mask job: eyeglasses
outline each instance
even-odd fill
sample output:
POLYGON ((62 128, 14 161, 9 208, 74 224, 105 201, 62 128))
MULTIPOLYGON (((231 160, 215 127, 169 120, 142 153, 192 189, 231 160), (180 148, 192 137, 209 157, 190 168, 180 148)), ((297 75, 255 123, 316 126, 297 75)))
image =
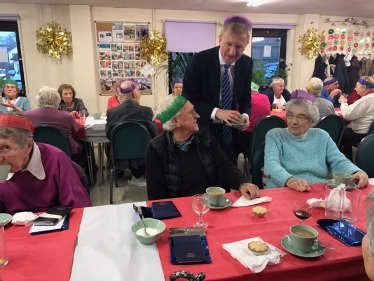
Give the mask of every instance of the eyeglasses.
POLYGON ((310 120, 310 118, 306 116, 301 114, 302 115, 296 115, 296 116, 293 114, 286 114, 286 118, 289 120, 293 120, 295 117, 297 121, 305 121, 310 120))
POLYGON ((191 111, 186 113, 177 115, 177 116, 181 116, 185 115, 190 114, 193 116, 198 113, 195 111, 197 110, 193 109, 191 111))
POLYGON ((0 149, 0 155, 4 155, 6 156, 10 154, 12 152, 13 152, 19 148, 21 146, 19 146, 14 149, 9 148, 11 147, 6 147, 2 149, 0 149))

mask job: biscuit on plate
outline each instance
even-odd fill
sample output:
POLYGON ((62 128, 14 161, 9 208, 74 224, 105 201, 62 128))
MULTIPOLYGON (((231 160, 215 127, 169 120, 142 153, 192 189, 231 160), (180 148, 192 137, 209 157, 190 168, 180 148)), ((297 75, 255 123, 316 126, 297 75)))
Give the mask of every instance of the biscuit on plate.
POLYGON ((252 212, 257 216, 260 217, 264 217, 267 213, 267 209, 261 206, 257 206, 257 207, 252 208, 252 212))

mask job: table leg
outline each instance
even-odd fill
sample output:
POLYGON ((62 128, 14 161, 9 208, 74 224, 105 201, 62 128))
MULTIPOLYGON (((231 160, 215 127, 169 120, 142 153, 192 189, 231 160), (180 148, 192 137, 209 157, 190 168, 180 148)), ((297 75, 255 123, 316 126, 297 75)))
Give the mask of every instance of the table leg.
POLYGON ((98 160, 99 164, 98 179, 98 185, 101 186, 103 182, 102 183, 103 175, 103 162, 104 144, 102 143, 98 143, 98 160))
POLYGON ((92 159, 93 155, 91 153, 92 149, 91 148, 91 143, 85 143, 85 147, 87 156, 87 161, 89 173, 90 185, 92 186, 94 182, 94 176, 92 168, 92 159))

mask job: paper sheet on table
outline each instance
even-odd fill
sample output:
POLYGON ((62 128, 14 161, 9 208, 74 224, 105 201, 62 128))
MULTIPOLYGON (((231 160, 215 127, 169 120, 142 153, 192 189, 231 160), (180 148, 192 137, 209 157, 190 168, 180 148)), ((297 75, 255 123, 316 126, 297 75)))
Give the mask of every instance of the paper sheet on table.
POLYGON ((238 207, 249 206, 272 201, 272 198, 267 196, 253 199, 251 200, 246 199, 244 196, 241 196, 236 202, 231 205, 231 207, 238 207))

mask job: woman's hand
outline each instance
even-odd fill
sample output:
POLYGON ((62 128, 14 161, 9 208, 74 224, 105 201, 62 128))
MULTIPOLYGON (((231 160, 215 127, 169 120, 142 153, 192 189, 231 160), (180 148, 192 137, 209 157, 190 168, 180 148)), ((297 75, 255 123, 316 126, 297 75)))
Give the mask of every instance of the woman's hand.
POLYGON ((244 197, 249 200, 260 197, 260 193, 259 189, 256 185, 249 183, 247 184, 243 184, 239 189, 239 190, 244 197))
POLYGON ((339 99, 339 103, 347 103, 347 98, 345 98, 342 94, 339 99))
POLYGON ((80 114, 76 111, 72 111, 71 113, 70 111, 70 115, 75 119, 79 119, 80 118, 80 114))
POLYGON ((22 110, 15 105, 14 103, 8 102, 2 103, 4 102, 0 102, 0 106, 1 105, 5 107, 9 107, 13 109, 13 110, 17 112, 22 113, 22 110))
POLYGON ((357 183, 357 188, 362 188, 367 186, 368 184, 368 177, 366 173, 362 172, 358 172, 352 175, 352 179, 357 183), (357 182, 358 180, 358 184, 357 182))
POLYGON ((286 182, 286 186, 298 191, 302 192, 306 191, 310 191, 311 189, 306 180, 304 179, 291 178, 286 182))

